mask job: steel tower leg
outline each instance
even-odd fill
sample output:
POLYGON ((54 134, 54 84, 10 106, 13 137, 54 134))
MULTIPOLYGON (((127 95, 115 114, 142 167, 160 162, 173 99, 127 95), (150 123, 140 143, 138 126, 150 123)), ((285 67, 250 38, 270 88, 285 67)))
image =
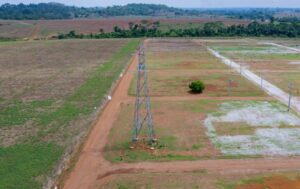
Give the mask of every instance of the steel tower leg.
POLYGON ((153 120, 151 112, 151 103, 149 94, 148 81, 148 76, 145 63, 145 49, 143 44, 141 44, 139 48, 139 55, 138 53, 139 58, 138 69, 137 67, 138 73, 136 89, 136 93, 135 110, 134 114, 133 133, 132 140, 133 146, 139 140, 139 136, 141 131, 145 124, 147 127, 147 139, 150 144, 151 144, 156 141, 155 136, 155 134, 153 126, 153 120))

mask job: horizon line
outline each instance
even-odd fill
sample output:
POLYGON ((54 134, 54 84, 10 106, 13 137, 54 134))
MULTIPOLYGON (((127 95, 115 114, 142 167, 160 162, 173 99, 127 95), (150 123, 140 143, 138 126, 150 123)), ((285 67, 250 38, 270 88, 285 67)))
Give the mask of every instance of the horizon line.
POLYGON ((26 5, 35 4, 33 5, 41 4, 45 4, 54 3, 61 4, 67 6, 71 6, 81 8, 81 7, 86 8, 105 8, 115 6, 125 6, 131 4, 137 4, 156 5, 163 5, 174 8, 183 9, 269 9, 267 8, 274 9, 300 9, 300 7, 293 7, 295 6, 288 7, 268 6, 249 7, 245 6, 246 7, 241 6, 237 6, 219 7, 182 7, 172 6, 165 4, 147 3, 130 3, 121 5, 117 4, 106 6, 83 6, 71 4, 62 3, 58 2, 50 1, 49 2, 31 3, 10 3, 8 2, 0 3, 0 7, 1 6, 5 4, 17 5, 22 4, 26 5))

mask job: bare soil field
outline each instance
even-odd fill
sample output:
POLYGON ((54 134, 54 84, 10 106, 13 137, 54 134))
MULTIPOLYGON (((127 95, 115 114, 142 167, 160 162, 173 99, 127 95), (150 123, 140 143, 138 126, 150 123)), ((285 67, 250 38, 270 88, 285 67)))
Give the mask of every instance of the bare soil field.
POLYGON ((0 20, 0 37, 11 38, 22 38, 29 37, 32 32, 34 28, 34 27, 32 24, 21 21, 14 21, 0 20))
POLYGON ((2 53, 0 55, 0 86, 2 90, 0 92, 0 98, 7 100, 11 100, 15 98, 25 101, 35 100, 56 99, 60 99, 68 95, 82 84, 93 70, 109 59, 111 55, 117 51, 123 44, 127 42, 126 40, 73 40, 69 41, 54 41, 32 42, 16 42, 0 44, 0 49, 2 53))
POLYGON ((17 188, 21 187, 25 189, 40 188, 47 185, 47 176, 55 176, 67 162, 89 130, 100 108, 105 101, 104 97, 108 94, 112 85, 116 81, 130 59, 138 44, 139 40, 66 40, 64 41, 7 42, 0 44, 0 117, 0 188, 17 188))
POLYGON ((180 173, 139 173, 123 174, 112 176, 111 181, 101 188, 109 189, 118 188, 129 188, 136 189, 145 187, 148 188, 162 189, 167 188, 177 188, 222 189, 264 189, 268 188, 275 189, 282 189, 286 188, 295 189, 300 186, 299 173, 297 172, 279 172, 274 175, 269 172, 262 174, 258 174, 254 172, 233 172, 219 173, 210 171, 202 170, 197 171, 180 173))
POLYGON ((204 23, 218 21, 223 21, 226 25, 239 24, 248 24, 250 21, 245 20, 231 19, 200 18, 178 18, 174 19, 168 18, 153 18, 149 17, 141 18, 118 17, 116 18, 105 18, 93 19, 71 20, 36 20, 14 21, 10 21, 0 20, 0 37, 8 37, 25 38, 29 38, 35 27, 36 26, 40 28, 37 38, 50 36, 59 33, 66 33, 72 30, 74 30, 79 33, 89 34, 90 33, 98 33, 100 29, 104 29, 105 32, 113 31, 113 27, 117 25, 123 28, 128 28, 128 22, 139 22, 142 20, 156 21, 160 21, 163 27, 185 27, 185 25, 189 25, 193 24, 200 25, 204 23))

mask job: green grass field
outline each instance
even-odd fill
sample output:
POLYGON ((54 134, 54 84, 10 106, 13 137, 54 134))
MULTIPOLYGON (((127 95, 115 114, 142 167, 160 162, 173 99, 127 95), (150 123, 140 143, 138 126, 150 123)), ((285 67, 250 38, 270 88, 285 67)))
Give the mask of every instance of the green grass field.
MULTIPOLYGON (((59 161, 61 156, 72 138, 79 134, 75 126, 76 120, 80 120, 84 119, 89 120, 91 116, 95 111, 94 107, 99 107, 103 98, 126 65, 139 42, 138 40, 128 40, 123 46, 104 63, 99 65, 87 78, 82 85, 77 88, 69 95, 62 99, 50 99, 27 101, 23 101, 19 99, 7 100, 3 99, 0 103, 1 108, 0 113, 0 129, 13 132, 15 130, 20 133, 22 128, 27 129, 26 125, 30 123, 31 134, 19 139, 12 144, 6 143, 0 147, 0 189, 26 189, 41 188, 42 183, 45 181, 45 176, 49 174, 55 164, 59 161)), ((2 139, 7 140, 5 135, 2 139)), ((88 129, 88 122, 86 126, 88 129)))

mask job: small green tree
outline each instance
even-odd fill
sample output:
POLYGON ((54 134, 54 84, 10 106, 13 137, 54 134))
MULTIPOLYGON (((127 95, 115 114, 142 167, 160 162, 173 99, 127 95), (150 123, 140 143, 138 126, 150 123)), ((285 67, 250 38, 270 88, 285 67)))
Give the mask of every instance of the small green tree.
POLYGON ((194 81, 189 84, 189 88, 190 88, 192 93, 202 93, 205 88, 205 86, 203 82, 201 81, 194 81))

